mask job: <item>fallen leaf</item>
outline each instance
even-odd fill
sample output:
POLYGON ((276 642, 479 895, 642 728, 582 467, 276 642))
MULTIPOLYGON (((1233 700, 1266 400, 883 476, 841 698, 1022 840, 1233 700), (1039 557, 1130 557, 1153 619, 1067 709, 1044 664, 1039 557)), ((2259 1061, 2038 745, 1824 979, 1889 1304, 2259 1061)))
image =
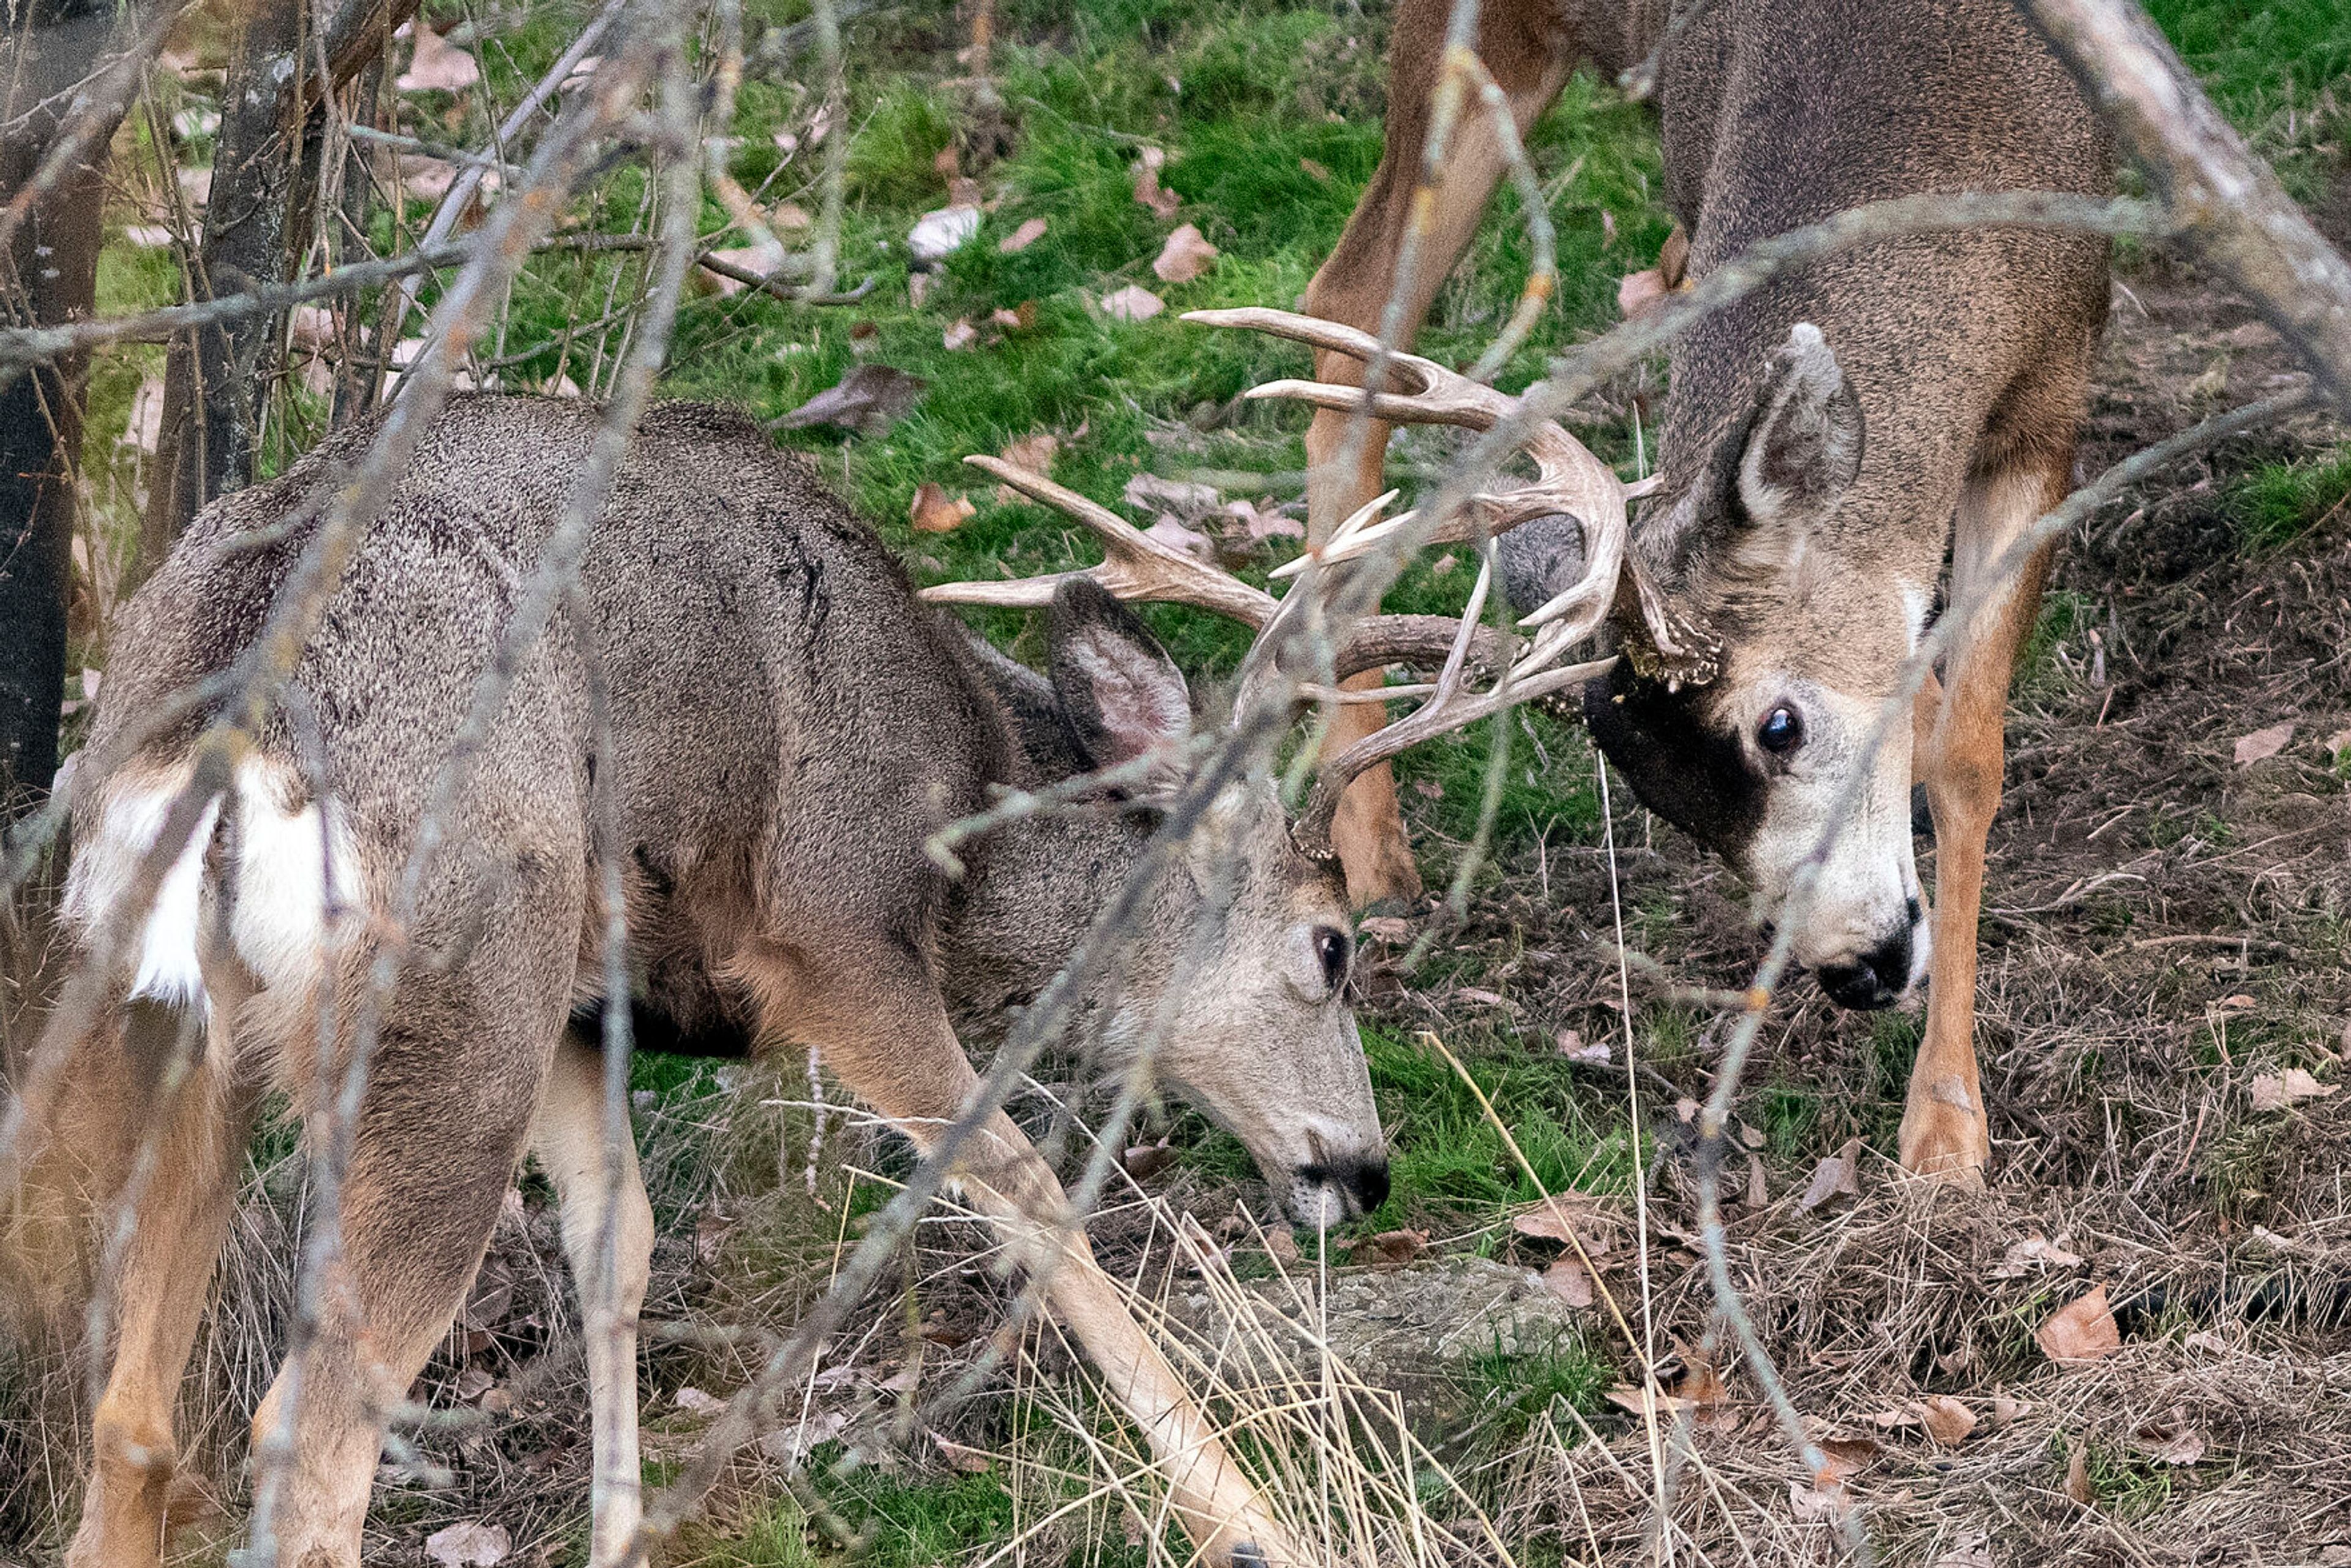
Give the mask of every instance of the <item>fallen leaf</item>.
POLYGON ((1158 175, 1167 160, 1164 149, 1147 145, 1141 152, 1134 166, 1133 178, 1134 199, 1162 219, 1171 218, 1181 208, 1181 197, 1161 187, 1158 175))
POLYGON ((724 1413, 727 1406, 727 1402, 696 1387, 687 1385, 678 1389, 674 1396, 674 1402, 680 1408, 694 1414, 714 1417, 724 1413))
POLYGON ((542 385, 541 390, 544 395, 559 398, 578 398, 583 395, 581 388, 567 374, 560 373, 542 385))
POLYGON ((1592 1278, 1580 1260, 1571 1257, 1556 1260, 1541 1276, 1543 1284, 1555 1295, 1572 1308, 1588 1308, 1593 1304, 1595 1298, 1592 1278))
POLYGON ((455 1385, 455 1393, 459 1399, 469 1403, 477 1399, 496 1384, 495 1376, 484 1367, 469 1366, 460 1374, 455 1385))
POLYGON ((1583 1219, 1583 1230, 1598 1229, 1604 1225, 1594 1205, 1577 1195, 1555 1195, 1512 1216, 1512 1228, 1518 1233, 1528 1237, 1569 1243, 1579 1235, 1578 1218, 1583 1219))
POLYGON ((1654 1412, 1661 1417, 1676 1415, 1696 1408, 1692 1401, 1674 1395, 1657 1392, 1653 1387, 1636 1388, 1627 1385, 1619 1385, 1606 1390, 1604 1397, 1633 1415, 1640 1416, 1654 1412))
POLYGON ((1386 944, 1395 945, 1409 941, 1413 934, 1413 927, 1408 920, 1395 916, 1371 916, 1360 922, 1359 930, 1362 934, 1386 944))
POLYGON ((420 24, 414 26, 414 47, 408 69, 396 79, 396 88, 402 92, 427 90, 457 90, 474 84, 480 78, 480 69, 473 56, 461 48, 444 42, 439 35, 420 24))
POLYGON ((1024 331, 1033 329, 1036 323, 1038 308, 1035 299, 1023 301, 1019 306, 1010 309, 999 308, 993 312, 991 319, 996 326, 1007 331, 1024 331))
POLYGON ((978 205, 955 204, 924 214, 909 232, 908 246, 917 265, 933 266, 958 249, 977 233, 983 216, 978 205))
POLYGON ((959 318, 942 333, 943 348, 951 351, 968 350, 976 344, 979 335, 978 330, 967 318, 959 318))
MULTIPOLYGON (((701 259, 723 265, 763 279, 781 269, 789 258, 789 253, 779 245, 762 245, 711 250, 701 259)), ((751 286, 742 280, 705 268, 707 286, 720 295, 730 297, 751 286)))
POLYGON ((1479 988, 1464 987, 1456 993, 1461 999, 1480 1006, 1499 1008, 1509 1006, 1506 998, 1493 991, 1479 988))
POLYGON ((1303 524, 1287 513, 1276 503, 1241 498, 1226 502, 1222 511, 1238 523, 1240 535, 1252 545, 1274 538, 1303 538, 1305 531, 1303 524))
POLYGON ((992 1457, 981 1450, 955 1442, 933 1432, 930 1437, 951 1469, 968 1474, 987 1473, 994 1469, 992 1457))
POLYGON ((443 1568, 491 1568, 510 1554, 511 1542, 507 1530, 502 1525, 486 1525, 468 1521, 447 1526, 427 1537, 424 1545, 425 1555, 443 1568))
POLYGON ((1748 1156, 1748 1174, 1744 1200, 1747 1207, 1756 1208, 1766 1207, 1769 1201, 1765 1170, 1762 1161, 1750 1152, 1748 1156))
POLYGON ((1051 465, 1060 446, 1059 437, 1049 432, 1033 434, 1008 444, 998 455, 1001 460, 1012 466, 1040 476, 1049 476, 1051 465))
POLYGON ((2064 1489, 2067 1496, 2077 1504, 2087 1507, 2092 1503, 2095 1496, 2087 1472, 2085 1451, 2081 1444, 2075 1443, 2071 1446, 2064 1489))
POLYGON ((1625 276, 1620 280, 1617 301, 1620 317, 1629 320, 1652 308, 1667 296, 1668 290, 1658 269, 1652 268, 1625 276))
POLYGON ((2063 1364, 2085 1364, 2104 1358, 2121 1348, 2119 1332, 2108 1302, 2106 1287, 2101 1284, 2053 1314, 2035 1332, 2036 1342, 2052 1360, 2063 1364))
POLYGON ((2283 722, 2241 737, 2234 745, 2234 761, 2237 766, 2244 767, 2277 755, 2291 740, 2297 727, 2293 722, 2283 722))
POLYGON ((1025 220, 999 241, 998 249, 1004 254, 1015 254, 1027 248, 1044 235, 1048 229, 1048 221, 1043 217, 1031 217, 1025 220))
POLYGON ((1848 1141, 1839 1153, 1820 1162, 1798 1204, 1801 1211, 1811 1211, 1838 1196, 1857 1197, 1859 1192, 1855 1165, 1861 1140, 1855 1138, 1848 1141))
POLYGON ((2208 1451, 2205 1438, 2188 1420, 2184 1409, 2175 1407, 2167 1422, 2144 1426, 2137 1430, 2137 1437, 2148 1455, 2158 1463, 2174 1466, 2191 1466, 2199 1462, 2208 1451))
POLYGON ((917 532, 940 533, 952 531, 975 514, 977 507, 966 498, 949 496, 939 484, 925 480, 917 487, 910 506, 909 522, 917 532))
POLYGON ((1203 560, 1213 559, 1213 543, 1206 535, 1189 528, 1172 517, 1163 515, 1143 531, 1147 538, 1203 560))
POLYGON ((1676 1386, 1675 1393, 1697 1407, 1708 1407, 1721 1405, 1727 1398, 1727 1387, 1711 1358, 1703 1348, 1686 1344, 1676 1339, 1677 1353, 1686 1370, 1676 1386))
POLYGON ((1301 1252, 1294 1237, 1286 1226, 1279 1225, 1267 1233, 1265 1244, 1269 1256, 1286 1268, 1301 1260, 1301 1252))
POLYGON ((1935 1559, 1931 1568, 1995 1568, 1989 1535, 1981 1531, 1960 1531, 1955 1538, 1952 1546, 1935 1559))
POLYGON ((1204 517, 1218 509, 1221 497, 1213 486, 1195 482, 1166 479, 1145 472, 1130 476, 1121 493, 1126 505, 1189 522, 1204 517))
POLYGON ((2084 1259, 2036 1234, 2011 1245, 2004 1253, 2002 1261, 1990 1271, 1992 1279, 2020 1279, 2035 1268, 2043 1267, 2064 1269, 2079 1266, 2084 1259))
POLYGON ((1212 266, 1220 254, 1216 246, 1206 240, 1196 225, 1187 223, 1171 232, 1153 265, 1154 273, 1165 283, 1183 283, 1196 279, 1212 266))
POLYGON ((758 1447, 768 1456, 791 1465, 799 1462, 817 1448, 838 1437, 848 1427, 850 1412, 841 1409, 817 1411, 806 1418, 771 1431, 761 1437, 758 1447))
POLYGON ((788 429, 826 424, 868 435, 879 435, 916 404, 928 386, 924 379, 878 362, 859 363, 836 384, 776 421, 775 427, 788 429))
POLYGON ((1814 1444, 1825 1460, 1818 1478, 1840 1482, 1865 1469, 1884 1455, 1883 1446, 1871 1437, 1827 1437, 1815 1439, 1814 1444))
POLYGON ((1165 300, 1137 285, 1129 285, 1102 298, 1101 304, 1104 313, 1117 319, 1133 322, 1149 319, 1165 309, 1165 300))
POLYGON ((1382 1233, 1356 1242, 1352 1249, 1354 1260, 1382 1270, 1401 1268, 1418 1258, 1427 1248, 1430 1233, 1422 1229, 1397 1229, 1382 1233))
POLYGON ((1979 1418, 1966 1405, 1948 1396, 1934 1395, 1917 1403, 1921 1422, 1931 1439, 1940 1448, 1956 1448, 1975 1429, 1979 1418))
POLYGON ((1176 1155, 1164 1137, 1155 1144, 1132 1146, 1124 1150, 1121 1162, 1129 1176, 1138 1181, 1146 1180, 1175 1163, 1176 1155))
POLYGON ((1815 1522, 1841 1518, 1851 1506, 1851 1500, 1841 1481, 1833 1481, 1824 1486, 1792 1479, 1789 1489, 1792 1511, 1798 1522, 1815 1522))
POLYGON ((2308 1071, 2299 1068, 2289 1068, 2279 1073, 2255 1075, 2251 1085, 2252 1109, 2258 1113, 2286 1109, 2304 1100, 2330 1096, 2339 1092, 2341 1084, 2322 1084, 2308 1071))
POLYGON ((2032 1404, 2003 1395, 1994 1395, 1992 1402, 1992 1422, 1995 1427, 2006 1426, 2030 1413, 2032 1408, 2032 1404))

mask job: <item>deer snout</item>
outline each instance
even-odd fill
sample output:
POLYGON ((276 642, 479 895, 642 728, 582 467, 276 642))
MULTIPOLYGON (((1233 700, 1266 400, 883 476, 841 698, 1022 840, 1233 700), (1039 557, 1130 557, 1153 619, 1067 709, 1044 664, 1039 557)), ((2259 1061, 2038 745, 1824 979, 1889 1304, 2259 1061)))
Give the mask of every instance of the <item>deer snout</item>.
POLYGON ((1383 1205, 1390 1190, 1389 1165, 1385 1154, 1367 1154, 1309 1163, 1297 1168, 1290 1206, 1293 1218, 1301 1225, 1330 1226, 1367 1214, 1383 1205))
POLYGON ((1908 901, 1903 924, 1850 959, 1818 965, 1814 972, 1823 990, 1837 1006, 1857 1010, 1876 1010, 1893 1005, 1917 982, 1924 956, 1919 904, 1915 898, 1908 901))

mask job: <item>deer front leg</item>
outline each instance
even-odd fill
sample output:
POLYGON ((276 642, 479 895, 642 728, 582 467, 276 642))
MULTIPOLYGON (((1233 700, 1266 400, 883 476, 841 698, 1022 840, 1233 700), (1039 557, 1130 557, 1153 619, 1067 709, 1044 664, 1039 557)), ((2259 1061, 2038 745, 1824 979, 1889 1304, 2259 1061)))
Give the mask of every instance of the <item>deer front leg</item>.
MULTIPOLYGON (((971 1203, 1002 1236, 1017 1264, 1042 1285, 1045 1298, 1102 1372, 1113 1398, 1147 1436, 1183 1526, 1207 1563, 1245 1568, 1303 1563, 1160 1351, 1137 1324, 1118 1287, 1102 1272, 1050 1168, 1016 1125, 999 1110, 956 1155, 956 1177, 971 1203)), ((841 1080, 929 1155, 979 1086, 928 976, 902 946, 839 937, 824 956, 778 943, 757 943, 730 967, 757 998, 764 1038, 812 1040, 841 1080)))
POLYGON ((1989 590, 1993 596, 1948 656, 1938 714, 1919 760, 1935 826, 1936 864, 1928 1022, 1909 1084, 1899 1144, 1901 1164, 1911 1174, 1980 1185, 1991 1148, 1973 1039, 1978 930, 1987 839, 1999 805, 2004 765, 2004 712, 2015 660, 2034 622, 2050 552, 2039 551, 2011 584, 1993 584, 1989 573, 2010 542, 2042 512, 2047 493, 2041 475, 1971 480, 1959 507, 1952 594, 1955 607, 1989 590))

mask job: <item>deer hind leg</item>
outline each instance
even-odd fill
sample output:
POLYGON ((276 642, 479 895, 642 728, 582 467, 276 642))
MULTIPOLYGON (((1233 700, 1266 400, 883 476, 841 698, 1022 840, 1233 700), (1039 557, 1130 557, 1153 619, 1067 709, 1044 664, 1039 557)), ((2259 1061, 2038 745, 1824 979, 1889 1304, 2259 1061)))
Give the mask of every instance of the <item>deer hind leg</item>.
MULTIPOLYGON (((1377 332, 1392 296, 1404 311, 1401 346, 1408 348, 1439 287, 1473 235, 1506 162, 1490 119, 1473 96, 1455 126, 1434 202, 1422 212, 1417 257, 1402 290, 1396 288, 1400 253, 1411 230, 1448 7, 1439 0, 1409 0, 1400 8, 1391 49, 1392 78, 1383 159, 1337 246, 1309 286, 1302 307, 1307 314, 1377 332)), ((1419 894, 1420 877, 1404 833, 1390 771, 1384 763, 1359 777, 1343 797, 1332 834, 1356 904, 1419 894)), ((1310 543, 1320 544, 1352 512, 1381 492, 1388 425, 1372 422, 1351 462, 1346 449, 1353 415, 1318 410, 1308 431, 1310 543)), ((1507 95, 1521 131, 1555 99, 1572 63, 1532 7, 1496 4, 1482 17, 1478 51, 1507 95)), ((1335 751, 1378 728, 1385 719, 1375 705, 1350 705, 1332 710, 1326 747, 1335 751)), ((1347 356, 1326 352, 1317 355, 1316 378, 1339 384, 1360 385, 1364 367, 1347 356)), ((1383 677, 1375 671, 1348 682, 1355 690, 1375 687, 1383 677)))
POLYGON ((193 1010, 143 1001, 126 1004, 106 1030, 85 1040, 85 1061, 95 1065, 98 1048, 119 1041, 124 1057, 104 1082, 78 1085, 113 1097, 111 1125, 99 1134, 110 1147, 90 1150, 111 1197, 134 1206, 127 1216, 110 1203, 100 1210, 105 1225, 131 1225, 111 1289, 117 1333, 110 1370, 93 1419, 94 1471, 67 1560, 71 1568, 139 1568, 162 1563, 168 1486, 177 1460, 172 1409, 206 1299, 210 1277, 234 1211, 237 1172, 255 1110, 255 1096, 235 1084, 225 1007, 214 1007, 207 1022, 193 1010))
MULTIPOLYGON (((988 1218, 1019 1267, 1044 1282, 1045 1298, 1102 1373, 1115 1400, 1146 1433, 1186 1531, 1207 1563, 1247 1567, 1306 1562, 1272 1519, 1161 1353, 1137 1324, 1120 1290, 1096 1264, 1081 1228, 1069 1221, 1065 1197, 1052 1171, 1015 1124, 999 1110, 958 1153, 956 1169, 967 1201, 988 1218)), ((978 1083, 921 961, 903 949, 878 951, 862 966, 844 958, 836 944, 820 962, 802 951, 766 943, 733 966, 758 999, 764 1038, 811 1041, 845 1084, 928 1153, 973 1096, 978 1083)))
POLYGON ((1936 867, 1928 1023, 1909 1085, 1900 1137, 1901 1164, 1913 1173, 1977 1183, 1991 1150, 1973 1039, 1978 927, 1987 838, 2000 802, 2004 764, 2004 716, 2016 656, 2034 625, 2051 551, 2045 547, 2003 588, 1991 581, 1996 563, 2011 544, 2064 493, 2064 470, 2044 467, 2007 471, 1970 480, 1959 503, 1951 598, 1959 606, 1989 588, 1993 595, 1946 657, 1940 706, 1919 762, 1935 824, 1936 867))
POLYGON ((531 1137, 532 1151, 559 1193, 565 1249, 580 1299, 590 1389, 593 1465, 591 1568, 623 1563, 641 1518, 641 1472, 637 1441, 636 1324, 649 1279, 654 1225, 632 1141, 623 1127, 616 1172, 606 1162, 602 1053, 591 1041, 569 1033, 558 1051, 531 1137))
POLYGON ((547 953, 518 955, 513 931, 494 921, 463 965, 445 977, 412 971, 395 989, 371 1071, 342 1186, 341 1266, 325 1281, 319 1328, 301 1364, 283 1366, 254 1420, 256 1501, 275 1496, 270 1521, 276 1563, 307 1568, 354 1568, 389 1407, 400 1401, 450 1324, 477 1270, 533 1120, 553 1042, 561 1036, 575 953, 563 948, 578 929, 541 916, 535 924, 556 933, 547 953))

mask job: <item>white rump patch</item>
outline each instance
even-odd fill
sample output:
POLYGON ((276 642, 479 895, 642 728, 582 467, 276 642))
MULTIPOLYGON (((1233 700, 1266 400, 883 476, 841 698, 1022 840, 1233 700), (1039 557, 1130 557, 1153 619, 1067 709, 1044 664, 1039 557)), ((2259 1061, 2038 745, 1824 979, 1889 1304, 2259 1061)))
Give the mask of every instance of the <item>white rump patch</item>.
MULTIPOLYGON (((329 803, 324 814, 316 800, 292 809, 298 789, 285 765, 256 757, 240 764, 235 776, 237 834, 226 937, 235 956, 266 988, 304 985, 319 973, 331 873, 335 903, 354 903, 360 875, 348 826, 329 803)), ((208 913, 217 909, 223 890, 208 870, 209 852, 220 823, 220 800, 205 803, 186 842, 164 874, 135 944, 115 936, 122 950, 137 955, 130 996, 204 1010, 207 1005, 200 953, 208 913)), ((64 905, 67 917, 87 943, 95 939, 127 904, 142 860, 164 829, 190 775, 185 766, 162 777, 109 790, 96 828, 77 844, 64 905)))

